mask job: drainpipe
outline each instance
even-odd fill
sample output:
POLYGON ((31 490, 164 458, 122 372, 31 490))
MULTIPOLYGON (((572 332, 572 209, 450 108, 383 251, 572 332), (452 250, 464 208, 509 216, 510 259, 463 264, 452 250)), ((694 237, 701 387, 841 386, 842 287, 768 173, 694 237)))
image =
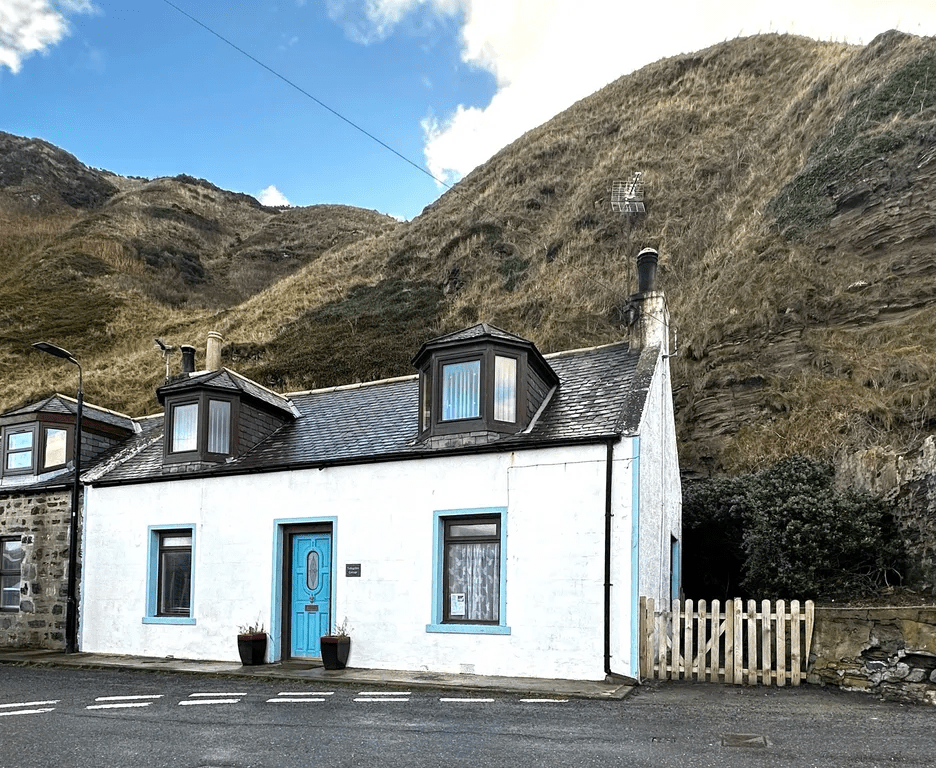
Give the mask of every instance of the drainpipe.
POLYGON ((611 675, 611 585, 612 565, 611 561, 612 551, 612 487, 613 465, 613 444, 608 442, 606 450, 605 526, 604 596, 604 670, 606 675, 611 675))

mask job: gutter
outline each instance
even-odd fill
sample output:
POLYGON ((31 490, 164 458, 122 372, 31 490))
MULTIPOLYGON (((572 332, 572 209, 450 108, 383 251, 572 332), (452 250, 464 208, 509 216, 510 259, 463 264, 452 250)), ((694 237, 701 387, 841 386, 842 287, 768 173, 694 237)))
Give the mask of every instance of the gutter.
POLYGON ((607 434, 557 440, 521 441, 412 452, 402 452, 365 456, 354 458, 300 462, 240 468, 229 465, 221 465, 217 468, 190 472, 176 472, 137 478, 93 481, 84 483, 97 487, 121 486, 190 479, 201 479, 317 469, 324 470, 332 467, 366 465, 409 460, 421 460, 453 456, 511 452, 519 450, 525 450, 599 444, 612 444, 620 441, 623 437, 619 432, 607 434))

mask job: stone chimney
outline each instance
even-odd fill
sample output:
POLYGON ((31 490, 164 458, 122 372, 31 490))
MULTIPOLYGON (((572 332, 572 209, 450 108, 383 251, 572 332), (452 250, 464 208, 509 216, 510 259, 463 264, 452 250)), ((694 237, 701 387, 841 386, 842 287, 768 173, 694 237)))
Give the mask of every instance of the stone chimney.
POLYGON ((663 355, 669 354, 669 315, 665 297, 662 291, 657 290, 656 283, 659 256, 657 251, 651 248, 644 248, 637 256, 637 274, 638 280, 637 293, 630 297, 629 304, 631 311, 629 325, 629 343, 632 350, 638 350, 659 345, 663 355))
POLYGON ((180 345, 180 349, 182 358, 181 367, 181 374, 186 375, 193 373, 195 370, 195 360, 196 350, 194 346, 188 345, 180 345))
POLYGON ((206 348, 206 369, 210 371, 214 371, 221 368, 221 350, 223 342, 223 337, 216 331, 208 332, 206 348))

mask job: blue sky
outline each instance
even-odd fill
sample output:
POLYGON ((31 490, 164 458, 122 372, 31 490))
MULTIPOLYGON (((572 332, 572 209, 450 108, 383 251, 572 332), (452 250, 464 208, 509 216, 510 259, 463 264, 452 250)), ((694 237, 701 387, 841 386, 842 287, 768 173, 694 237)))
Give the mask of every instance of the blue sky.
MULTIPOLYGON (((435 176, 452 183, 506 144, 607 83, 654 60, 756 32, 786 31, 861 44, 891 27, 922 35, 936 35, 936 4, 929 0, 790 0, 782 5, 756 0, 663 0, 643 5, 607 0, 171 0, 177 6, 435 176)), ((186 173, 276 204, 342 203, 412 219, 445 188, 210 33, 162 0, 0 0, 0 131, 48 140, 87 164, 121 174, 151 177, 186 173)))

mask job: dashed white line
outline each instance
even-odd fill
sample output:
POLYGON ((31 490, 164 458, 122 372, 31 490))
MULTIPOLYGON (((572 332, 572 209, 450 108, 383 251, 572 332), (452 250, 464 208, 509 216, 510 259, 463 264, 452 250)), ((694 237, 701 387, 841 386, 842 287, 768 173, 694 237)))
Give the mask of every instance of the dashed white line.
POLYGON ((48 700, 44 701, 35 701, 15 703, 0 704, 0 708, 12 708, 31 707, 42 706, 59 703, 60 700, 48 700))
POLYGON ((410 701, 411 692, 407 691, 398 691, 394 692, 382 691, 371 691, 373 692, 364 691, 357 694, 353 701, 358 702, 405 703, 410 701))
POLYGON ((243 697, 248 694, 241 692, 233 692, 231 693, 218 691, 216 692, 207 692, 193 693, 189 694, 189 698, 202 697, 206 698, 229 697, 231 698, 236 697, 243 697))
POLYGON ((240 699, 234 698, 229 698, 209 699, 205 698, 203 699, 193 699, 183 700, 179 702, 179 706, 202 705, 231 704, 235 704, 240 702, 240 699))
POLYGON ((488 703, 496 700, 492 698, 455 697, 443 697, 438 700, 445 703, 463 702, 470 703, 488 703))
POLYGON ((567 703, 568 699, 537 698, 530 698, 528 699, 520 699, 519 701, 522 703, 567 703))
POLYGON ((54 707, 49 708, 43 708, 19 710, 0 712, 0 717, 5 716, 25 715, 45 713, 54 711, 54 707))
POLYGON ((280 697, 268 699, 265 701, 268 703, 285 703, 324 702, 327 700, 323 697, 314 697, 305 696, 301 697, 280 697))
POLYGON ((401 691, 389 692, 385 691, 373 692, 364 691, 357 694, 359 696, 376 697, 380 697, 384 696, 388 697, 399 696, 411 696, 411 691, 401 691))
POLYGON ((279 692, 277 696, 330 696, 334 695, 334 691, 302 691, 290 692, 279 692))
POLYGON ((153 702, 149 701, 137 701, 133 702, 127 702, 91 705, 86 706, 86 710, 114 709, 135 708, 148 707, 153 702))
POLYGON ((152 700, 162 698, 163 694, 152 694, 150 695, 130 695, 108 696, 96 697, 94 701, 98 702, 136 701, 141 700, 152 700))

